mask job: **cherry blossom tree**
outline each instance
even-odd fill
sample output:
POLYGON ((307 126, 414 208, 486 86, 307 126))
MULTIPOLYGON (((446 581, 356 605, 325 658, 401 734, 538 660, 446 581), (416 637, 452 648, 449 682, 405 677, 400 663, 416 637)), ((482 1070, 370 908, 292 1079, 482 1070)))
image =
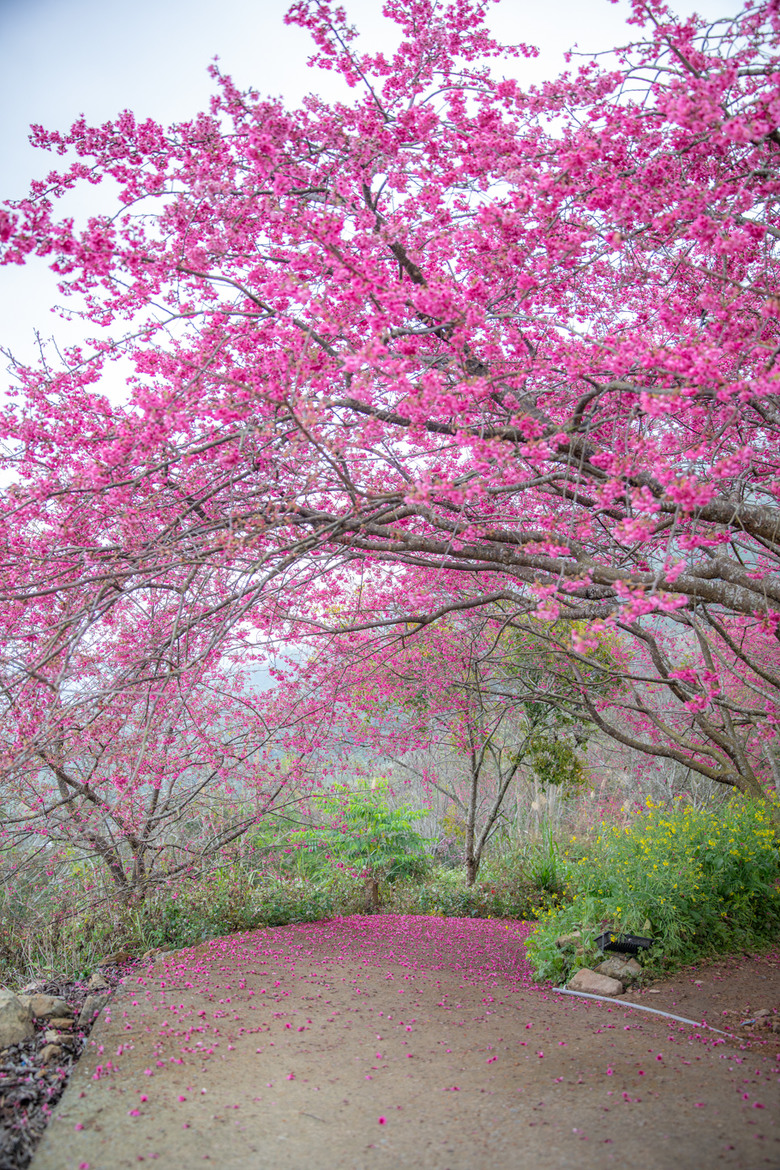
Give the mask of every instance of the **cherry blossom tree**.
POLYGON ((609 653, 590 651, 573 672, 567 657, 554 651, 535 633, 516 630, 502 613, 480 609, 476 613, 452 614, 419 632, 413 629, 349 632, 324 641, 313 639, 310 656, 290 670, 267 698, 264 720, 292 758, 316 752, 336 771, 346 771, 363 757, 365 769, 392 762, 394 784, 417 777, 427 797, 440 792, 461 811, 464 831, 464 861, 469 885, 475 882, 486 846, 499 827, 505 801, 518 780, 534 774, 542 785, 577 785, 585 776, 579 749, 587 740, 587 725, 579 710, 580 680, 585 673, 588 694, 604 696, 604 679, 592 671, 593 660, 611 661, 609 653), (569 698, 574 714, 565 708, 569 698))
MULTIPOLYGON (((261 697, 237 685, 237 679, 212 673, 185 687, 169 680, 153 688, 126 690, 106 702, 102 697, 55 695, 54 736, 45 743, 38 729, 34 750, 20 751, 14 764, 9 759, 6 791, 12 795, 4 809, 0 852, 9 854, 17 869, 43 855, 50 869, 66 858, 92 859, 121 900, 143 899, 150 888, 182 876, 201 876, 268 815, 299 804, 308 787, 296 770, 274 752, 260 709, 261 697)), ((5 732, 13 734, 11 717, 6 718, 5 732)), ((95 889, 100 892, 105 883, 96 878, 95 889)))
POLYGON ((401 621, 421 627, 452 611, 499 605, 523 618, 574 623, 573 662, 613 628, 633 643, 642 670, 623 673, 633 732, 584 692, 589 715, 633 746, 681 759, 723 783, 760 796, 777 735, 780 518, 777 249, 780 103, 777 6, 768 0, 715 23, 675 17, 660 0, 633 0, 629 45, 536 88, 505 74, 533 50, 501 47, 488 32, 480 0, 388 0, 384 10, 402 36, 394 56, 362 52, 343 12, 323 0, 298 0, 286 18, 312 32, 315 66, 339 71, 354 96, 330 106, 313 96, 297 111, 238 88, 215 69, 212 109, 171 129, 124 114, 97 128, 80 119, 67 133, 34 128, 33 140, 63 162, 0 217, 4 264, 45 256, 59 276, 69 311, 82 312, 95 337, 55 365, 15 369, 16 398, 4 411, 3 689, 29 750, 38 742, 50 666, 124 635, 105 694, 118 695, 164 663, 182 677, 252 636, 293 640, 307 631, 401 621), (57 211, 61 198, 84 183, 106 184, 106 211, 80 227, 57 211), (101 392, 101 381, 123 370, 129 399, 115 406, 101 392), (361 580, 387 595, 374 612, 361 607, 361 580))

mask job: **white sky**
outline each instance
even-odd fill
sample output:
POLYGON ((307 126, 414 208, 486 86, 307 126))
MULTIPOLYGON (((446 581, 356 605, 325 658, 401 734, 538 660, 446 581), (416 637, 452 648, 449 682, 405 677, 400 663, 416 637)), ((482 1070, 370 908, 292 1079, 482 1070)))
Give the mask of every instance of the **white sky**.
MULTIPOLYGON (((31 122, 65 130, 80 113, 98 124, 129 108, 140 118, 151 117, 164 123, 187 119, 207 106, 212 87, 205 68, 215 55, 239 84, 282 97, 296 105, 307 91, 336 96, 336 78, 306 68, 312 42, 304 31, 283 24, 287 0, 85 0, 0 0, 0 200, 24 195, 29 178, 43 174, 56 163, 50 156, 33 150, 26 139, 31 122)), ((563 53, 577 42, 582 51, 606 49, 626 40, 627 0, 505 0, 491 12, 490 23, 502 40, 536 44, 541 58, 515 65, 518 77, 530 83, 557 74, 563 67, 563 53)), ((68 342, 75 332, 49 312, 58 296, 53 278, 38 261, 25 269, 0 267, 0 343, 26 361, 34 358, 34 328, 68 342)), ((367 48, 388 48, 388 31, 379 0, 342 0, 350 18, 364 33, 367 48)), ((682 15, 694 6, 711 18, 734 13, 740 6, 737 0, 672 0, 682 15)), ((99 209, 101 194, 100 187, 89 192, 89 213, 99 209)))

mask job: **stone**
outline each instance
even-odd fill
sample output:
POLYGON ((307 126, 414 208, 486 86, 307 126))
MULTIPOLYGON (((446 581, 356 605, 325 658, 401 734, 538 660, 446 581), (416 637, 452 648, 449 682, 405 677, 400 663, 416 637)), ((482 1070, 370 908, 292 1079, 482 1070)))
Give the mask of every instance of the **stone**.
POLYGON ((71 1029, 74 1023, 74 1019, 70 1017, 53 1017, 48 1022, 50 1027, 62 1030, 71 1029))
POLYGON ((621 981, 596 972, 588 968, 580 968, 567 984, 570 990, 605 996, 615 996, 623 994, 624 987, 621 981))
POLYGON ((642 974, 642 967, 634 958, 625 959, 618 956, 612 956, 604 961, 594 968, 597 973, 619 980, 625 984, 634 980, 642 974))
POLYGON ((109 998, 107 993, 102 995, 91 995, 87 997, 85 1001, 78 1019, 78 1026, 83 1027, 91 1024, 95 1018, 105 1006, 109 998))
POLYGON ((39 993, 23 997, 28 1002, 32 1014, 35 1018, 46 1019, 57 1017, 73 1016, 73 1010, 64 1000, 59 997, 39 993))
POLYGON ((107 989, 111 986, 101 973, 95 971, 90 978, 87 985, 90 990, 97 990, 107 989))
POLYGON ((121 965, 131 960, 132 956, 130 952, 126 949, 122 949, 108 954, 102 958, 98 964, 99 967, 108 966, 121 965))
POLYGON ((582 937, 580 931, 576 931, 560 936, 556 940, 556 946, 560 949, 564 949, 575 946, 582 937))
POLYGON ((770 1016, 772 1014, 770 1010, 766 1008, 756 1010, 753 1017, 758 1018, 762 1018, 770 1016))
POLYGON ((627 962, 630 960, 637 961, 632 952, 614 951, 608 951, 608 958, 614 958, 623 962, 627 962))
POLYGON ((71 1034, 63 1034, 51 1028, 46 1030, 44 1035, 44 1039, 47 1044, 59 1044, 68 1047, 73 1047, 75 1040, 71 1034))
POLYGON ((48 1043, 41 1051, 40 1058, 43 1063, 49 1063, 51 1060, 59 1058, 63 1053, 63 1049, 58 1044, 48 1043))
POLYGON ((35 1031, 29 1006, 24 1004, 16 995, 8 991, 0 991, 0 1047, 6 1047, 20 1043, 32 1037, 35 1031))

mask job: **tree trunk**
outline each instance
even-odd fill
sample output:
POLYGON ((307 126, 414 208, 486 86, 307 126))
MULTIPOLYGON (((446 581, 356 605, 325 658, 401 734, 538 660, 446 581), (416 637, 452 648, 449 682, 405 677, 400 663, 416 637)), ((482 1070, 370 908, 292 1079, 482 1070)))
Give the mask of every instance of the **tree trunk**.
POLYGON ((366 898, 366 913, 378 913, 381 908, 381 903, 379 885, 379 880, 372 874, 370 873, 365 876, 366 898))
POLYGON ((476 754, 472 744, 470 755, 471 781, 467 814, 465 841, 465 860, 467 876, 467 884, 470 888, 475 883, 479 867, 479 855, 476 849, 476 822, 479 768, 476 754))
POLYGON ((760 782, 752 773, 747 776, 737 774, 733 786, 745 796, 749 798, 761 801, 765 804, 770 820, 775 827, 780 828, 780 808, 760 782))

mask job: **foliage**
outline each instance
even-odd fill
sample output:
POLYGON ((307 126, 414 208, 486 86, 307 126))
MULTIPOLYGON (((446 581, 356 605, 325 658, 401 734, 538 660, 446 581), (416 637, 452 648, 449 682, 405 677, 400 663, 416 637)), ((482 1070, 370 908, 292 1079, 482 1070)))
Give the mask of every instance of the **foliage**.
MULTIPOLYGON (((552 639, 574 679, 586 718, 630 748, 656 754, 759 798, 774 771, 780 692, 776 655, 780 602, 780 426, 775 359, 780 335, 777 111, 780 19, 775 0, 759 0, 720 22, 676 18, 661 0, 633 0, 627 43, 529 91, 510 75, 516 57, 534 50, 495 42, 482 0, 395 0, 384 8, 399 43, 393 54, 362 52, 344 12, 325 0, 295 0, 286 19, 312 34, 313 63, 342 77, 345 101, 309 100, 298 110, 238 87, 214 67, 215 96, 208 110, 170 128, 127 111, 97 127, 80 118, 67 132, 35 127, 31 140, 54 161, 25 197, 0 209, 0 262, 12 266, 45 257, 90 341, 28 367, 17 365, 1 421, 0 775, 9 786, 10 832, 88 847, 132 895, 140 887, 202 772, 230 800, 229 773, 268 743, 252 783, 262 804, 277 797, 272 724, 241 695, 201 743, 198 680, 224 663, 255 671, 259 646, 298 645, 305 635, 395 627, 399 641, 453 613, 495 606, 506 622, 565 623, 572 636, 552 639), (179 768, 164 715, 169 702, 183 728, 186 779, 158 819, 154 795, 179 768), (617 630, 631 650, 619 663, 595 664, 587 653, 617 630), (105 199, 98 215, 70 214, 82 188, 105 199), (128 371, 126 402, 109 401, 117 361, 128 371), (132 768, 122 769, 122 736, 131 740, 132 768)), ((317 784, 322 723, 300 710, 290 754, 300 785, 317 784)), ((195 859, 214 842, 206 830, 195 859)))
POLYGON ((323 875, 315 882, 301 878, 281 878, 262 875, 239 866, 229 866, 203 879, 176 882, 172 887, 155 889, 141 902, 128 904, 111 899, 96 901, 87 909, 53 896, 22 913, 6 904, 0 904, 0 980, 17 986, 44 972, 65 976, 84 975, 95 969, 106 954, 122 950, 139 959, 150 948, 175 949, 197 945, 208 939, 265 926, 276 926, 362 912, 366 895, 359 881, 338 873, 323 875))
POLYGON ((536 919, 552 905, 557 904, 557 899, 537 884, 523 855, 497 863, 486 861, 476 882, 469 884, 463 871, 437 866, 425 880, 398 882, 388 893, 383 906, 388 913, 434 915, 448 917, 503 918, 518 920, 536 919))
POLYGON ((386 779, 358 781, 355 786, 338 785, 328 794, 315 797, 313 802, 319 817, 331 823, 291 832, 289 840, 299 848, 299 867, 303 872, 318 874, 331 867, 346 868, 367 879, 377 891, 379 882, 394 882, 402 878, 421 877, 431 865, 424 838, 415 828, 415 823, 426 816, 425 810, 414 809, 405 804, 392 807, 388 804, 389 786, 386 779))
POLYGON ((561 895, 563 888, 563 868, 560 858, 560 851, 554 835, 552 826, 548 820, 543 820, 541 827, 540 838, 531 844, 527 852, 527 863, 528 873, 534 885, 540 890, 556 898, 561 895))
MULTIPOLYGON (((657 940, 648 958, 655 967, 694 960, 708 953, 760 945, 780 932, 780 863, 776 831, 763 807, 740 797, 712 809, 697 808, 682 798, 667 807, 650 802, 625 824, 602 825, 600 834, 562 843, 549 819, 542 820, 539 835, 522 846, 491 848, 475 883, 469 886, 464 871, 431 863, 417 869, 418 854, 412 851, 410 871, 382 884, 383 909, 391 913, 540 920, 529 942, 530 957, 540 978, 563 979, 574 956, 555 947, 556 937, 580 929, 585 947, 584 963, 597 960, 591 941, 603 928, 650 934, 657 940)), ((106 954, 123 948, 138 958, 150 948, 176 949, 234 932, 366 912, 366 889, 362 874, 319 851, 284 853, 290 842, 281 820, 272 831, 281 859, 253 852, 204 876, 150 889, 142 901, 116 899, 106 878, 102 890, 89 866, 75 866, 67 885, 27 867, 19 881, 4 886, 0 902, 0 981, 17 986, 44 972, 68 975, 89 974, 106 954), (317 863, 296 873, 298 860, 317 863)), ((416 846, 415 818, 409 822, 416 846)), ((359 807, 370 789, 353 802, 359 807)))
POLYGON ((135 951, 157 947, 172 949, 195 945, 204 940, 263 926, 277 926, 295 922, 314 921, 340 914, 356 913, 360 908, 358 883, 331 876, 316 883, 302 879, 284 879, 263 877, 240 871, 224 871, 209 881, 182 885, 179 889, 143 905, 130 915, 128 941, 135 951))
POLYGON ((531 739, 530 762, 531 768, 543 786, 573 786, 584 783, 587 777, 581 758, 572 744, 561 738, 537 734, 531 739))
POLYGON ((657 963, 689 962, 707 953, 752 945, 773 938, 780 929, 780 860, 777 831, 766 808, 738 796, 716 812, 696 808, 679 800, 669 808, 649 802, 626 826, 604 826, 600 836, 561 867, 566 884, 566 905, 549 911, 527 943, 538 976, 545 978, 564 978, 572 956, 556 947, 556 938, 580 929, 586 952, 592 957, 593 938, 605 929, 651 936, 655 941, 648 958, 657 963))

